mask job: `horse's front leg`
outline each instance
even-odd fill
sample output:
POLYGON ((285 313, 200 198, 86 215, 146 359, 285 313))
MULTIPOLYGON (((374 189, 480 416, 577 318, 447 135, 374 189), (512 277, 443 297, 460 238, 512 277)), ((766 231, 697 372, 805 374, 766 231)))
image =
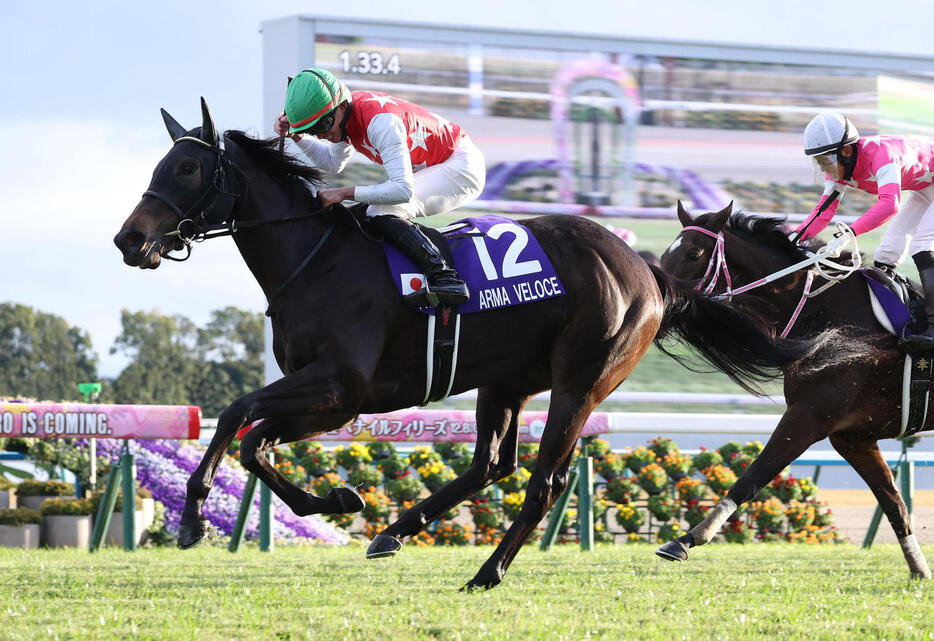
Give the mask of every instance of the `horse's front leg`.
POLYGON ((277 495, 296 515, 301 517, 313 514, 342 514, 359 512, 366 506, 363 498, 350 486, 333 487, 325 497, 318 497, 294 485, 270 462, 266 454, 269 449, 281 443, 288 443, 310 438, 318 434, 338 429, 354 420, 355 415, 348 414, 303 417, 271 418, 265 419, 245 435, 241 444, 241 462, 246 469, 253 473, 277 495))
POLYGON ((791 463, 814 443, 827 436, 827 425, 809 411, 794 405, 788 408, 763 450, 739 477, 723 499, 709 511, 705 519, 684 535, 659 547, 656 551, 657 555, 667 560, 680 561, 687 560, 689 548, 706 544, 716 536, 722 526, 740 505, 754 499, 763 487, 776 477, 782 469, 791 463))
POLYGON ((186 500, 181 517, 178 538, 178 548, 187 549, 204 539, 208 532, 208 522, 202 516, 202 506, 210 491, 224 453, 239 429, 260 419, 292 416, 353 414, 346 408, 359 406, 361 385, 350 386, 339 381, 357 380, 361 377, 340 377, 334 372, 310 365, 278 380, 259 390, 240 397, 221 413, 215 434, 198 467, 188 479, 186 500))

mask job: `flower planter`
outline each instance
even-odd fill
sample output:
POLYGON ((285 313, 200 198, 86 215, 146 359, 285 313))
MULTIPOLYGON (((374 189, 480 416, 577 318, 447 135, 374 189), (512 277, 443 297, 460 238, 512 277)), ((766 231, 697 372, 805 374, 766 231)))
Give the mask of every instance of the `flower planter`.
MULTIPOLYGON (((112 515, 108 529, 105 535, 103 545, 123 546, 123 513, 115 511, 112 515)), ((142 526, 143 523, 142 512, 138 510, 135 513, 135 519, 134 524, 137 537, 137 544, 141 543, 146 532, 142 526)))
POLYGON ((15 489, 9 489, 7 490, 0 490, 0 509, 12 509, 17 507, 17 497, 15 489))
POLYGON ((40 539, 40 526, 36 523, 16 526, 8 525, 0 525, 0 547, 34 548, 38 548, 40 539))
POLYGON ((43 517, 42 530, 42 543, 50 547, 66 547, 89 548, 91 532, 91 516, 52 515, 43 517))
POLYGON ((42 503, 49 499, 58 498, 62 498, 61 496, 53 495, 46 496, 18 496, 18 507, 25 507, 30 509, 39 510, 42 503))

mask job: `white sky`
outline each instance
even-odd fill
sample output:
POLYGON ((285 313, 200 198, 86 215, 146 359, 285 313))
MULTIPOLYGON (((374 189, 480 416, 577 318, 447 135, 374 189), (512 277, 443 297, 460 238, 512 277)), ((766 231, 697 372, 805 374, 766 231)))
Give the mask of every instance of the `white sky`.
MULTIPOLYGON (((154 166, 170 147, 157 110, 163 105, 186 127, 200 123, 198 96, 206 96, 219 127, 267 130, 261 119, 261 21, 300 13, 342 15, 373 19, 409 19, 435 23, 506 26, 540 30, 685 38, 691 40, 826 44, 859 49, 859 42, 828 37, 828 21, 815 13, 824 10, 837 24, 844 15, 832 9, 835 3, 792 0, 768 20, 760 19, 764 4, 727 0, 702 3, 674 0, 654 4, 627 0, 535 1, 476 0, 467 5, 439 0, 359 0, 353 3, 162 0, 158 3, 3 0, 0 7, 0 228, 4 232, 0 261, 0 301, 13 301, 61 316, 90 332, 105 377, 116 375, 125 364, 107 353, 118 332, 120 309, 181 313, 202 324, 212 310, 228 305, 262 311, 265 301, 229 239, 199 245, 188 263, 143 272, 124 266, 111 240, 147 186, 154 166), (673 25, 671 15, 683 18, 673 25)), ((924 50, 929 28, 886 29, 873 44, 884 51, 924 50)), ((930 25, 934 3, 911 3, 914 25, 930 25)), ((854 16, 873 16, 879 6, 862 1, 846 3, 854 16)), ((890 14, 906 21, 910 12, 893 10, 890 14)))

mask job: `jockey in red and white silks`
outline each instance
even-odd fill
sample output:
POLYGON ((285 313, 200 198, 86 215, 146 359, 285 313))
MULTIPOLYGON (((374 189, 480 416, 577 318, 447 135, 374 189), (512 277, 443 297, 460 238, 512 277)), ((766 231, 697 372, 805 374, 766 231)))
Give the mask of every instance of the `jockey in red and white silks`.
POLYGON ((367 216, 396 215, 410 220, 418 216, 427 216, 452 210, 477 198, 485 184, 485 162, 482 154, 459 126, 424 108, 407 101, 378 92, 356 91, 350 94, 351 112, 346 125, 347 140, 332 144, 305 137, 296 143, 316 166, 333 174, 342 171, 355 150, 384 167, 388 176, 388 181, 377 185, 355 187, 353 200, 373 205, 367 209, 367 216))
POLYGON ((429 237, 409 221, 419 216, 427 216, 453 210, 477 198, 485 185, 485 162, 482 154, 459 126, 420 106, 384 93, 363 91, 352 92, 328 70, 316 68, 302 70, 289 84, 284 111, 273 126, 279 135, 291 137, 315 166, 327 172, 340 173, 356 150, 385 168, 388 178, 384 183, 323 189, 318 192, 318 199, 324 207, 350 199, 369 205, 366 210, 371 226, 423 271, 428 282, 426 287, 405 296, 405 301, 414 306, 460 305, 470 299, 468 288, 429 237))

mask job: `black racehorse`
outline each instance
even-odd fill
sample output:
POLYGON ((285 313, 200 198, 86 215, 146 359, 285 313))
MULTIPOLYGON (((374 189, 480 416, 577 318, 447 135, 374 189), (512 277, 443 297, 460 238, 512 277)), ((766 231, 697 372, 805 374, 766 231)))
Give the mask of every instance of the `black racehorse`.
MULTIPOLYGON (((754 499, 760 490, 810 446, 827 436, 835 450, 860 474, 877 499, 900 542, 913 577, 930 578, 931 573, 913 534, 908 512, 890 471, 878 448, 877 440, 899 436, 902 423, 902 386, 904 359, 894 335, 884 330, 874 314, 865 279, 855 274, 819 291, 831 282, 802 268, 762 285, 768 277, 814 256, 788 239, 783 220, 732 213, 732 207, 693 218, 678 202, 678 216, 684 229, 661 257, 662 267, 674 276, 696 282, 714 294, 751 287, 732 298, 734 304, 761 310, 777 330, 793 338, 819 334, 825 337, 821 348, 785 373, 784 386, 787 409, 764 449, 702 523, 680 538, 660 547, 657 554, 670 560, 686 560, 689 548, 709 542, 738 505, 754 499)), ((934 427, 931 411, 924 429, 934 427)))
MULTIPOLYGON (((178 537, 179 547, 188 548, 205 537, 208 527, 200 512, 227 447, 238 430, 263 418, 242 440, 241 463, 263 481, 298 515, 359 512, 365 505, 354 489, 342 486, 319 498, 293 485, 268 462, 264 452, 278 444, 306 439, 351 423, 358 414, 384 412, 417 405, 424 399, 427 317, 404 305, 389 273, 381 244, 361 231, 356 213, 339 205, 321 209, 310 187, 320 179, 317 171, 278 151, 278 139, 257 140, 235 130, 219 136, 202 100, 203 125, 188 132, 163 111, 174 146, 156 167, 149 188, 114 239, 127 265, 156 269, 161 259, 199 239, 229 233, 267 297, 274 336, 274 353, 285 377, 237 399, 220 415, 215 435, 190 479, 178 537)), ((461 324, 457 370, 451 394, 478 387, 476 449, 468 471, 408 511, 371 542, 367 557, 388 556, 400 550, 402 537, 413 536, 452 507, 517 469, 518 416, 531 396, 552 389, 547 421, 524 506, 495 551, 465 588, 489 588, 499 583, 519 548, 567 485, 576 440, 591 410, 628 376, 653 340, 672 334, 690 343, 713 364, 746 386, 775 375, 775 369, 796 361, 811 346, 774 340, 758 321, 685 288, 680 288, 598 224, 571 216, 545 216, 519 223, 537 238, 555 268, 567 294, 549 300, 466 316, 461 324)))

